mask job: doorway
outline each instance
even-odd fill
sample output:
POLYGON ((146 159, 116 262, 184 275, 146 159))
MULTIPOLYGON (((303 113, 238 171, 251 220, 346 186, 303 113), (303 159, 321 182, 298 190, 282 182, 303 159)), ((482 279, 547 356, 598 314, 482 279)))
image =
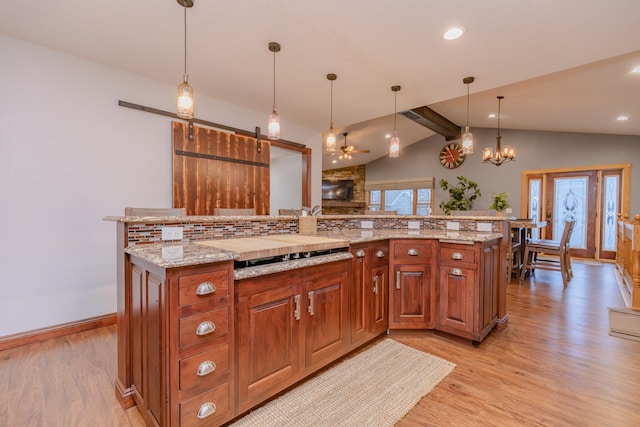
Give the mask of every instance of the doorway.
POLYGON ((547 227, 533 238, 560 239, 565 222, 572 220, 576 221, 570 242, 572 256, 589 259, 615 259, 616 243, 616 222, 619 213, 628 211, 630 165, 610 165, 586 168, 559 169, 540 171, 523 171, 524 196, 523 201, 523 212, 530 218, 547 222, 547 227))

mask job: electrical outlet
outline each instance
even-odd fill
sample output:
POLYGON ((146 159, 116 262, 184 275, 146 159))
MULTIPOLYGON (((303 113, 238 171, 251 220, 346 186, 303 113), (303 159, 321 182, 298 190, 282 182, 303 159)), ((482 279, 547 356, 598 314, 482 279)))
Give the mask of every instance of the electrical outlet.
POLYGON ((505 213, 510 214, 512 213, 512 208, 506 208, 505 211, 505 213))
POLYGON ((408 229, 415 229, 419 230, 420 228, 420 222, 418 221, 408 221, 408 229))
POLYGON ((491 232, 492 230, 492 223, 488 222, 477 222, 476 225, 477 231, 480 232, 491 232))
POLYGON ((183 227, 162 227, 162 240, 182 240, 183 238, 183 227))
POLYGON ((446 229, 449 230, 459 230, 460 228, 460 223, 455 221, 447 221, 446 224, 446 229))
POLYGON ((363 221, 365 220, 361 221, 361 228, 364 229, 372 229, 373 227, 373 221, 363 221))

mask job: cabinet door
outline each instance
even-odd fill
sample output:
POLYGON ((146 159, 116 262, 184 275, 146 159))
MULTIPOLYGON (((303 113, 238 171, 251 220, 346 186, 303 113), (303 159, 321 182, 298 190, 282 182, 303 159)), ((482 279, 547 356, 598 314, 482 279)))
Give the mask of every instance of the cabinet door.
POLYGON ((435 302, 433 298, 435 281, 432 275, 430 266, 423 264, 395 265, 394 285, 390 287, 390 298, 392 306, 392 317, 389 323, 389 328, 422 328, 427 329, 435 327, 435 302))
POLYGON ((335 359, 347 351, 349 343, 349 310, 348 303, 349 299, 348 272, 330 274, 307 283, 303 297, 307 311, 307 316, 305 340, 306 354, 306 367, 308 368, 317 363, 329 358, 335 359))
POLYGON ((474 339, 474 299, 475 273, 473 269, 453 267, 449 266, 440 266, 439 294, 439 315, 438 317, 439 329, 459 335, 474 339))
POLYGON ((350 308, 351 343, 356 343, 367 339, 369 335, 369 323, 370 289, 369 285, 370 275, 370 266, 369 249, 360 248, 352 250, 352 282, 350 308))
POLYGON ((258 402, 271 395, 273 390, 278 391, 281 383, 296 375, 302 368, 302 332, 303 304, 302 285, 293 285, 258 293, 237 297, 237 316, 238 394, 239 412, 250 409, 254 402, 258 402))
POLYGON ((371 270, 373 278, 372 300, 370 316, 371 325, 369 329, 374 336, 387 330, 389 325, 388 314, 388 288, 389 284, 388 275, 388 264, 376 266, 371 270))

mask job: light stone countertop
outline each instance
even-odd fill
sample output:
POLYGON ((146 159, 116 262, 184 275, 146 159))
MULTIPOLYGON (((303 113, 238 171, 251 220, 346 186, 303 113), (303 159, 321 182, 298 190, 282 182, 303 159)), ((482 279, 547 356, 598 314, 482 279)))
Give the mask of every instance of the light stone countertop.
MULTIPOLYGON (((171 268, 239 259, 238 253, 190 242, 172 243, 160 243, 131 246, 124 249, 126 253, 140 258, 146 261, 163 268, 171 268)), ((352 244, 391 239, 436 239, 440 241, 463 243, 484 242, 502 238, 502 234, 464 231, 408 230, 384 230, 380 229, 362 230, 317 233, 313 236, 346 239, 352 244)), ((238 269, 234 273, 238 279, 273 273, 311 265, 329 262, 351 256, 347 253, 339 253, 260 266, 249 267, 238 269), (246 273, 240 273, 239 270, 246 270, 246 273)))

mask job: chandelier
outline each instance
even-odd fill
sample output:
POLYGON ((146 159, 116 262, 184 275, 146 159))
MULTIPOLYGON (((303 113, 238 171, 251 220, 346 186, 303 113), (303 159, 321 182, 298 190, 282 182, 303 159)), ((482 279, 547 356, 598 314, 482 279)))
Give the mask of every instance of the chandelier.
POLYGON ((499 166, 508 161, 512 161, 516 159, 516 152, 515 148, 508 145, 501 148, 500 124, 501 112, 501 100, 505 97, 501 96, 497 96, 498 102, 498 134, 496 138, 496 146, 495 153, 490 147, 486 147, 483 152, 483 163, 491 163, 497 166, 499 166))

